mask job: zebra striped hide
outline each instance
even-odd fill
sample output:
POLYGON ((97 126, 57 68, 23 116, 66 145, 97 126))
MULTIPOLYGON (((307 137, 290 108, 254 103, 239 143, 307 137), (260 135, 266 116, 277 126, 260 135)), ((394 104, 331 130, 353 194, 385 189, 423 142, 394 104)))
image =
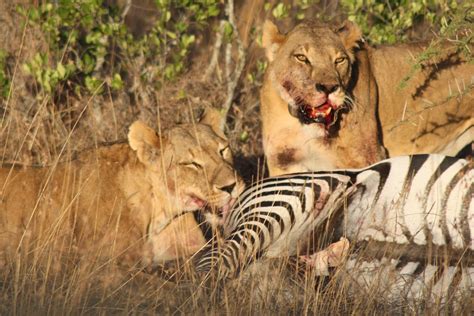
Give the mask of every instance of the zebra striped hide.
POLYGON ((470 291, 474 290, 474 205, 473 201, 474 185, 473 163, 465 160, 437 155, 418 155, 391 158, 363 169, 293 174, 285 176, 264 179, 244 191, 226 218, 224 225, 224 242, 217 247, 209 246, 196 256, 196 269, 198 273, 212 273, 221 279, 235 276, 250 263, 260 258, 282 257, 296 254, 299 242, 307 240, 314 229, 328 223, 341 223, 333 237, 337 240, 342 236, 348 238, 354 252, 345 263, 344 270, 358 273, 357 278, 362 277, 361 265, 371 265, 375 272, 380 271, 380 262, 391 262, 393 270, 401 275, 395 283, 402 287, 410 285, 409 292, 419 293, 428 287, 440 288, 439 293, 446 291, 452 283, 470 291), (357 256, 360 251, 372 253, 369 260, 358 260, 357 256), (431 273, 433 267, 439 268, 442 272, 431 273), (402 284, 398 280, 412 280, 402 284))

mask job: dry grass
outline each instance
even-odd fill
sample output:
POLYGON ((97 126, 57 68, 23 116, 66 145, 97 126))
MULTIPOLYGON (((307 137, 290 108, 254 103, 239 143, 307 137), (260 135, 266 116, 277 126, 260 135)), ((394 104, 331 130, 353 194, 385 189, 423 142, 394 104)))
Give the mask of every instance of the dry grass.
MULTIPOLYGON (((448 312, 453 310, 451 305, 441 307, 440 301, 435 301, 427 305, 425 301, 412 302, 403 297, 391 298, 387 292, 387 281, 393 284, 397 278, 386 269, 377 269, 372 273, 373 283, 364 286, 355 280, 362 272, 367 273, 367 269, 361 265, 356 275, 353 270, 342 268, 335 271, 330 278, 318 277, 311 271, 298 266, 294 258, 265 260, 253 265, 238 278, 224 284, 209 283, 203 284, 193 277, 192 273, 181 263, 170 263, 169 267, 152 271, 128 270, 128 274, 113 282, 105 283, 102 277, 111 267, 98 262, 88 265, 86 269, 77 264, 75 248, 67 248, 60 254, 53 250, 49 243, 40 245, 40 255, 19 254, 1 274, 0 285, 2 295, 0 299, 0 313, 5 314, 61 314, 245 314, 314 314, 388 314, 393 315, 448 312), (63 266, 59 272, 56 266, 58 262, 63 266)), ((456 306, 456 314, 467 314, 471 309, 469 297, 457 297, 462 303, 456 306)))

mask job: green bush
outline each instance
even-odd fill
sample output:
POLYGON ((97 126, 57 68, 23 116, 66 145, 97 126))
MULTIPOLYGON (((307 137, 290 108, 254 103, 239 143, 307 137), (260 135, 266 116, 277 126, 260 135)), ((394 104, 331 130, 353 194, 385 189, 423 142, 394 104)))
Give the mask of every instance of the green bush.
POLYGON ((7 59, 8 55, 6 51, 0 49, 0 100, 2 99, 6 99, 8 96, 10 88, 10 81, 9 77, 7 73, 7 59))
POLYGON ((456 1, 440 0, 420 0, 416 1, 404 0, 394 0, 390 1, 380 0, 342 0, 342 5, 348 14, 348 19, 357 23, 361 28, 365 36, 370 42, 375 44, 388 43, 390 44, 401 41, 406 41, 409 37, 409 31, 415 27, 417 23, 426 23, 435 29, 439 30, 443 21, 449 23, 446 19, 451 19, 452 16, 459 7, 459 5, 456 1))
POLYGON ((424 64, 434 58, 441 55, 443 50, 441 44, 442 41, 446 39, 454 39, 452 41, 455 45, 457 51, 464 56, 467 61, 472 63, 474 59, 471 50, 473 39, 473 22, 472 17, 474 13, 474 7, 469 7, 455 13, 457 14, 449 15, 447 19, 445 15, 440 19, 441 24, 438 37, 431 41, 428 47, 420 54, 416 57, 409 72, 398 85, 400 89, 407 87, 408 83, 415 73, 422 70, 424 64))
POLYGON ((131 66, 131 61, 141 57, 145 64, 156 68, 156 75, 143 78, 150 83, 159 84, 161 80, 170 80, 183 71, 189 52, 195 40, 195 32, 208 22, 210 18, 217 16, 220 11, 219 0, 156 0, 157 18, 152 30, 139 39, 135 39, 127 29, 117 7, 109 7, 104 4, 104 0, 59 0, 52 3, 45 3, 37 7, 22 7, 18 9, 30 24, 38 27, 42 30, 50 48, 48 52, 39 53, 22 68, 33 76, 41 89, 41 93, 52 94, 60 93, 64 87, 80 95, 84 90, 90 93, 101 93, 105 85, 114 90, 123 88, 125 78, 131 66))

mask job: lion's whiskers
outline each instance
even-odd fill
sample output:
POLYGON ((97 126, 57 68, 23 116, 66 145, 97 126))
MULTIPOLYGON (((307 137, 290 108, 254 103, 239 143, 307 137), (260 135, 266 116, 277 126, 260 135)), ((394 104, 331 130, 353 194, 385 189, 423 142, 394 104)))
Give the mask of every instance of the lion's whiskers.
POLYGON ((347 94, 344 97, 344 104, 346 104, 350 110, 351 109, 357 108, 357 104, 353 98, 347 94))

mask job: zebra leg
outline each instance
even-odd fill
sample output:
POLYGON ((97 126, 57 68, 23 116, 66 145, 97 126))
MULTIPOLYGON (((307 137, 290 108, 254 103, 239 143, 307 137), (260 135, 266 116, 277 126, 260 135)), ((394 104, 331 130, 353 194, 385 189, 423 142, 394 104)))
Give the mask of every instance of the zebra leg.
POLYGON ((339 241, 331 244, 326 248, 311 255, 305 255, 299 257, 302 262, 309 266, 313 268, 317 275, 321 276, 325 276, 329 275, 329 268, 339 266, 343 262, 344 258, 348 255, 350 243, 347 238, 342 237, 339 241))

